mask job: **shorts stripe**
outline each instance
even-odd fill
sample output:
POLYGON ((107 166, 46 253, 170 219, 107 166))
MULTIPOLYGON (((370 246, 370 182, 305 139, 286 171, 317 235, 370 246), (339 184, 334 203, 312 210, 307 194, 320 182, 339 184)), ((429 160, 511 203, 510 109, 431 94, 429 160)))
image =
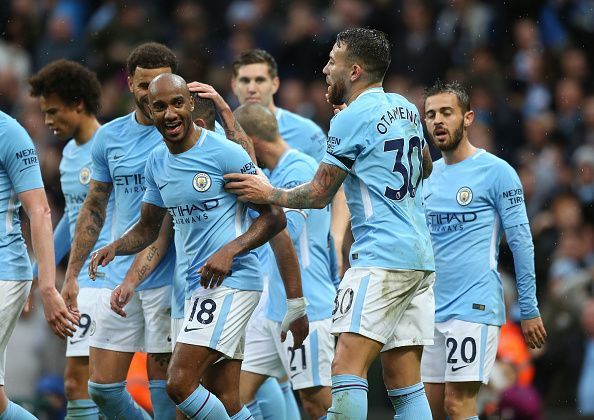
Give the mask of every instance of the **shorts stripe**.
POLYGON ((487 350, 488 325, 484 324, 486 325, 482 325, 481 330, 481 352, 480 356, 479 375, 479 380, 482 382, 484 378, 484 361, 487 350))
POLYGON ((365 302, 365 298, 369 281, 370 275, 366 275, 361 281, 357 295, 355 305, 352 316, 351 321, 350 331, 358 333, 360 329, 361 318, 363 306, 365 302))
POLYGON ((221 311, 218 316, 217 323, 214 329, 213 334, 210 341, 209 348, 216 349, 219 340, 224 328, 233 300, 234 294, 228 294, 225 298, 222 305, 221 311))
POLYGON ((318 336, 317 331, 310 334, 310 349, 312 368, 312 377, 314 386, 318 386, 321 385, 319 374, 318 345, 318 336))

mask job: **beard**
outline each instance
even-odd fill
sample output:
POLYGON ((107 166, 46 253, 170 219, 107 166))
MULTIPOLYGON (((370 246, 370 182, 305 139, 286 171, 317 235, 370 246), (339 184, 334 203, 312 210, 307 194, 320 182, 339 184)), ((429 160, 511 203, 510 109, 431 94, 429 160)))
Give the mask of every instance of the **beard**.
POLYGON ((440 143, 434 141, 435 145, 442 151, 452 151, 456 149, 460 143, 463 137, 464 133, 464 126, 462 122, 459 127, 455 130, 453 134, 448 141, 440 143))
POLYGON ((345 103, 346 89, 346 85, 343 79, 339 79, 333 84, 329 85, 328 94, 328 100, 331 104, 336 105, 341 105, 345 103))
POLYGON ((152 121, 152 117, 149 109, 148 100, 143 101, 137 99, 134 95, 134 100, 137 108, 143 115, 145 117, 149 120, 152 121))

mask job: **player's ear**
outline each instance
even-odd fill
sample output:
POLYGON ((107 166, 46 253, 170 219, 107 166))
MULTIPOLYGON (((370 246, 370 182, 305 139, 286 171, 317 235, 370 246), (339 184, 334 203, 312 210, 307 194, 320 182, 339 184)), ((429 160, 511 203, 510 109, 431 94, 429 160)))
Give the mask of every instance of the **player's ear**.
POLYGON ((130 93, 133 93, 133 78, 132 76, 128 76, 127 79, 128 86, 130 93))
POLYGON ((275 94, 278 90, 280 86, 280 80, 278 76, 272 79, 272 93, 275 94))
POLYGON ((200 118, 195 118, 193 121, 195 124, 202 128, 206 128, 206 124, 204 119, 200 118))
POLYGON ((467 111, 464 115, 464 127, 468 127, 473 123, 474 117, 474 113, 471 109, 470 111, 467 111))
POLYGON ((195 102, 193 94, 192 96, 191 94, 189 98, 190 106, 190 111, 194 111, 195 106, 195 102))
POLYGON ((355 82, 361 78, 363 73, 363 69, 359 64, 355 63, 351 65, 351 71, 350 78, 351 82, 355 82))
POLYGON ((77 113, 81 113, 85 112, 85 105, 83 101, 81 100, 75 105, 75 109, 77 113))

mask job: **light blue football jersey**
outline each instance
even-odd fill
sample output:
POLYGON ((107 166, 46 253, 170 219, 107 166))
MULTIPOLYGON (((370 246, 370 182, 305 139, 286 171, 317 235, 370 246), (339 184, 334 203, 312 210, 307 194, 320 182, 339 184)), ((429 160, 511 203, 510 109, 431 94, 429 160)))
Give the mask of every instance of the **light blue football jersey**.
MULTIPOLYGON (((177 227, 183 246, 178 252, 184 253, 188 259, 186 297, 198 287, 200 276, 197 271, 213 253, 242 234, 245 229, 247 208, 232 194, 225 191, 223 175, 230 173, 256 173, 256 167, 247 154, 240 146, 215 133, 203 129, 196 144, 188 152, 172 155, 164 144, 156 148, 150 155, 146 168, 146 191, 144 197, 145 202, 167 209, 177 227)), ((262 279, 255 253, 251 251, 236 257, 231 268, 231 275, 224 280, 223 285, 240 290, 262 290, 262 279)))
MULTIPOLYGON (((70 238, 74 237, 76 224, 79 212, 87 195, 93 170, 91 150, 95 135, 86 143, 79 146, 74 139, 70 140, 64 148, 61 161, 59 166, 61 186, 65 201, 65 212, 69 225, 70 238)), ((114 207, 114 195, 111 194, 107 208, 105 222, 93 250, 98 249, 113 241, 112 226, 112 215, 114 207)), ((78 281, 80 287, 94 287, 98 288, 105 287, 104 279, 108 275, 110 266, 105 267, 98 267, 98 281, 92 281, 88 275, 89 256, 79 274, 78 281)))
MULTIPOLYGON (((521 182, 512 167, 504 161, 480 148, 472 156, 456 164, 448 165, 441 159, 434 163, 433 171, 424 188, 427 224, 430 230, 436 265, 436 279, 434 287, 436 310, 436 323, 452 319, 495 325, 505 324, 505 311, 502 284, 497 270, 499 247, 502 231, 528 224, 521 182)), ((517 277, 526 278, 526 284, 517 286, 532 288, 529 306, 522 312, 538 314, 534 292, 534 266, 532 261, 526 273, 517 273, 517 277)), ((520 295, 525 294, 520 288, 520 295)))
POLYGON ((25 243, 21 231, 19 212, 21 205, 17 195, 26 191, 44 187, 42 180, 37 154, 32 141, 25 129, 14 119, 0 110, 0 217, 2 221, 0 225, 0 270, 0 280, 32 280, 32 270, 25 243))
POLYGON ((327 138, 321 128, 311 120, 281 108, 277 107, 275 115, 277 119, 279 129, 281 136, 291 147, 300 151, 314 158, 316 162, 320 162, 324 156, 326 150, 327 138))
MULTIPOLYGON (((292 235, 293 242, 299 261, 302 281, 303 295, 308 300, 307 313, 309 321, 316 321, 331 317, 336 291, 331 273, 329 246, 330 223, 331 219, 330 205, 323 209, 306 209, 302 210, 286 209, 286 216, 290 225, 292 217, 298 219, 295 223, 303 223, 303 218, 307 219, 296 238, 292 235)), ((292 188, 310 181, 314 175, 318 165, 314 159, 294 149, 289 149, 282 155, 274 169, 270 174, 270 181, 273 186, 281 188, 292 188)), ((281 276, 275 260, 271 259, 269 267, 270 272, 269 289, 269 299, 267 303, 266 316, 273 321, 282 322, 287 309, 286 296, 281 276)))
POLYGON ((185 305, 186 275, 188 268, 188 258, 185 252, 180 251, 178 252, 177 250, 183 250, 183 241, 179 231, 179 226, 174 224, 174 242, 176 250, 176 262, 175 266, 172 289, 171 317, 174 319, 180 319, 184 317, 185 305))
MULTIPOLYGON (((140 214, 140 208, 145 189, 145 165, 150 152, 163 143, 161 135, 154 126, 145 126, 138 123, 135 118, 135 113, 134 112, 116 119, 100 127, 95 136, 92 147, 93 170, 92 179, 102 182, 114 183, 112 194, 115 200, 113 231, 114 238, 119 238, 138 221, 140 214)), ((175 262, 175 248, 172 243, 166 254, 152 273, 137 287, 137 291, 170 285, 172 281, 175 262)), ((110 265, 109 278, 104 283, 104 287, 114 288, 123 280, 133 261, 134 255, 116 257, 110 265)))
POLYGON ((373 88, 365 91, 345 109, 334 116, 331 121, 328 143, 328 150, 322 162, 340 167, 349 174, 344 181, 345 194, 351 214, 351 223, 354 239, 350 254, 351 267, 379 267, 389 269, 434 270, 434 260, 422 202, 422 151, 425 143, 421 121, 416 107, 400 95, 384 92, 382 88, 373 88))

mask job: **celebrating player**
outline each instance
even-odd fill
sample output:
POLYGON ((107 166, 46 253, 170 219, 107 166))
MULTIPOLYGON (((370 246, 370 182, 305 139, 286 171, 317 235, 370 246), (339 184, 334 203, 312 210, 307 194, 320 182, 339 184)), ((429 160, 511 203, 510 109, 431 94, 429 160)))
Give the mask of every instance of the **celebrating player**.
POLYGON ((437 279, 435 285, 435 344, 426 347, 422 360, 422 373, 434 418, 439 419, 477 419, 476 400, 481 383, 487 383, 495 360, 500 326, 505 323, 505 309, 502 284, 497 269, 499 245, 503 230, 513 253, 524 337, 531 348, 539 348, 543 345, 546 335, 537 306, 532 238, 524 204, 523 189, 516 172, 504 161, 470 143, 467 131, 474 118, 466 91, 457 83, 446 84, 438 82, 426 91, 425 120, 429 134, 444 157, 435 163, 433 173, 424 191, 427 221, 435 254, 437 279))
POLYGON ((328 418, 348 418, 365 419, 367 412, 367 372, 373 360, 381 353, 385 384, 397 415, 402 418, 429 419, 431 414, 420 377, 422 345, 432 343, 433 325, 433 295, 432 290, 434 263, 422 206, 423 159, 425 144, 420 116, 415 106, 400 95, 383 93, 382 82, 390 61, 390 45, 384 33, 375 30, 356 28, 343 31, 338 35, 324 71, 329 86, 328 99, 334 105, 348 105, 331 120, 327 152, 311 182, 291 189, 274 188, 263 176, 236 174, 226 176, 228 189, 237 194, 241 200, 259 203, 269 203, 291 208, 324 208, 344 181, 355 241, 351 249, 351 266, 342 281, 335 300, 332 332, 340 336, 332 366, 332 405, 328 411, 328 418))

